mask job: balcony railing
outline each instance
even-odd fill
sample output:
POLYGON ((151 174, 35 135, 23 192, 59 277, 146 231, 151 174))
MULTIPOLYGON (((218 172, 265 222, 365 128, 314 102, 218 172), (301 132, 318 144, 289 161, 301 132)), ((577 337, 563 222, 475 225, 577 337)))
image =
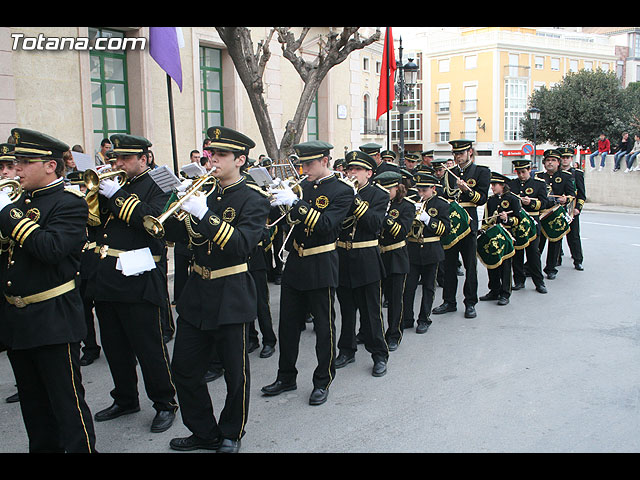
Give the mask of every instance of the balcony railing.
POLYGON ((449 113, 450 111, 450 101, 444 101, 440 102, 435 102, 435 112, 436 114, 441 113, 449 113))
POLYGON ((461 112, 465 113, 476 112, 477 112, 477 99, 468 99, 466 100, 461 100, 461 112))
POLYGON ((530 78, 530 67, 522 65, 504 65, 504 77, 521 78, 530 78))
POLYGON ((387 133, 386 119, 378 120, 373 119, 369 118, 370 119, 363 119, 361 129, 361 134, 368 135, 386 135, 387 133))
POLYGON ((477 137, 477 131, 475 130, 471 131, 462 131, 460 132, 461 138, 476 141, 477 137))
POLYGON ((436 143, 448 142, 450 138, 450 132, 446 131, 448 132, 434 132, 435 140, 436 143))

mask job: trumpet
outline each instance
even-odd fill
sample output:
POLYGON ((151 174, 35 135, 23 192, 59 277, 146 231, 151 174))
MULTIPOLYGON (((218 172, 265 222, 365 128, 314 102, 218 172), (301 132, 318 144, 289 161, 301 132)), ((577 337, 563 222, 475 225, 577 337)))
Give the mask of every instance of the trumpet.
POLYGON ((215 166, 204 175, 196 179, 179 199, 171 204, 158 218, 147 214, 143 219, 143 225, 146 231, 155 238, 162 238, 165 233, 164 224, 168 218, 173 217, 182 222, 186 217, 188 213, 181 209, 184 202, 192 196, 198 194, 208 185, 213 185, 203 196, 207 197, 214 191, 218 180, 211 173, 217 169, 215 166))
MULTIPOLYGON (((302 191, 301 182, 306 179, 309 175, 303 175, 298 178, 294 180, 293 176, 292 178, 287 178, 280 183, 279 184, 270 186, 269 195, 270 193, 270 203, 273 204, 275 197, 275 191, 273 190, 283 189, 288 185, 301 200, 303 195, 302 191)), ((282 215, 278 219, 273 222, 266 225, 268 229, 275 225, 290 212, 288 207, 280 206, 280 208, 282 215)))
POLYGON ((23 190, 19 181, 14 179, 0 179, 0 190, 8 189, 7 193, 11 201, 13 202, 19 198, 23 190))
POLYGON ((119 170, 107 169, 99 171, 94 169, 87 169, 83 175, 83 179, 88 191, 93 191, 98 189, 101 181, 110 178, 116 177, 119 184, 122 186, 127 182, 127 176, 125 170, 119 170))

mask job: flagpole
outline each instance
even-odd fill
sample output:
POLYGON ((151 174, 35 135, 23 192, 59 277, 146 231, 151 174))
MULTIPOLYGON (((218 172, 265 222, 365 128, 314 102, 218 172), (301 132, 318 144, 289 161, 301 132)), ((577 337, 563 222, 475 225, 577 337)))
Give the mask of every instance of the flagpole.
POLYGON ((170 126, 171 134, 172 149, 174 172, 177 177, 178 175, 179 169, 178 165, 177 150, 175 130, 174 112, 173 105, 173 101, 171 81, 171 78, 168 73, 166 76, 167 82, 167 86, 169 109, 170 126))

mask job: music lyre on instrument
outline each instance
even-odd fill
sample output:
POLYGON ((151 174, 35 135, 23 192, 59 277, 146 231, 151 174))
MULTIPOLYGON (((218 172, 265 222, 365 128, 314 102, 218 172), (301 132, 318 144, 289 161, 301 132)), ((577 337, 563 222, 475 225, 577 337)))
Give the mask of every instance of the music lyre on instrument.
POLYGON ((155 238, 161 238, 165 235, 164 224, 167 219, 173 216, 179 221, 183 221, 188 213, 182 210, 182 206, 187 199, 194 195, 199 194, 207 184, 212 184, 212 187, 203 195, 207 197, 214 191, 217 180, 212 174, 218 167, 214 166, 205 174, 194 180, 185 192, 174 202, 158 217, 147 215, 143 218, 143 225, 146 231, 155 238))

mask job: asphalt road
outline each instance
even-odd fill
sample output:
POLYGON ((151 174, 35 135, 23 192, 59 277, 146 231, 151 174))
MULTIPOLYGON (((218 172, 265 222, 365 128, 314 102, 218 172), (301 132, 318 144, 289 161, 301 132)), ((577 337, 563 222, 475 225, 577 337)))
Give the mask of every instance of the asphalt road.
MULTIPOLYGON (((259 349, 251 354, 251 389, 250 412, 241 452, 254 453, 351 452, 411 453, 560 452, 640 452, 640 288, 637 280, 640 269, 640 214, 587 209, 581 219, 585 271, 574 270, 566 243, 564 261, 555 280, 547 280, 548 295, 538 295, 529 279, 524 290, 513 292, 509 306, 498 306, 493 302, 479 302, 477 319, 465 319, 462 311, 433 317, 433 324, 425 336, 406 331, 400 349, 391 353, 387 375, 380 378, 371 377, 372 360, 361 346, 353 363, 338 371, 326 404, 314 407, 308 405, 312 372, 315 366, 313 329, 302 332, 299 363, 298 390, 275 397, 261 397, 260 388, 276 379, 278 353, 267 359, 258 358, 259 349)), ((174 453, 167 445, 172 437, 190 435, 179 416, 170 430, 156 435, 148 431, 154 413, 140 377, 141 412, 107 422, 95 423, 98 451, 106 453, 174 453)), ((88 404, 94 413, 110 405, 112 383, 104 355, 82 370, 88 404)), ((27 440, 18 404, 0 403, 0 452, 27 452, 27 440)), ((0 354, 0 400, 15 392, 12 373, 6 354, 0 354)), ((208 384, 216 413, 222 409, 226 392, 222 378, 208 384)), ((272 312, 277 325, 279 287, 270 284, 272 312)), ((479 296, 487 292, 487 272, 479 262, 479 296)), ((437 289, 434 307, 441 302, 441 288, 437 289)), ((457 300, 462 304, 461 283, 457 300)))

